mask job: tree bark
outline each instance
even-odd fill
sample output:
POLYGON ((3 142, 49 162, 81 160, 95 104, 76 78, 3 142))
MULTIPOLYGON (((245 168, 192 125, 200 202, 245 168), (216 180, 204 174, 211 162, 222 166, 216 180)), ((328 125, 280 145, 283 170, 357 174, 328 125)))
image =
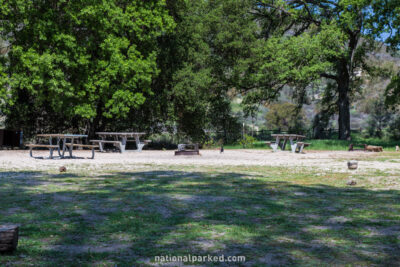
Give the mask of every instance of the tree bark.
POLYGON ((339 67, 338 78, 338 95, 339 93, 338 103, 339 119, 338 117, 339 135, 339 140, 350 140, 351 129, 350 126, 350 101, 349 97, 350 87, 350 75, 347 66, 347 62, 343 61, 342 62, 339 67))
POLYGON ((96 116, 91 123, 90 121, 89 124, 88 135, 89 139, 91 139, 95 138, 96 134, 95 133, 100 130, 103 126, 102 122, 102 118, 103 114, 102 115, 103 109, 101 108, 101 104, 100 102, 97 106, 96 111, 96 116))
POLYGON ((350 135, 351 131, 350 126, 350 103, 348 95, 348 91, 344 89, 340 90, 339 91, 339 102, 338 100, 339 116, 338 120, 339 126, 339 139, 342 140, 350 140, 350 135))
POLYGON ((0 225, 0 252, 6 252, 15 250, 18 244, 18 239, 19 227, 15 225, 0 225))

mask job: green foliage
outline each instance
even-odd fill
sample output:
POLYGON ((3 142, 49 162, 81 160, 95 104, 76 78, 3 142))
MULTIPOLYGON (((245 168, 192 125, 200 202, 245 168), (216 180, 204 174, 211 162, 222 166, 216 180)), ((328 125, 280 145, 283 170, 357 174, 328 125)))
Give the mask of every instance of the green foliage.
POLYGON ((393 108, 397 107, 400 103, 400 73, 397 74, 397 75, 393 77, 390 83, 387 87, 385 93, 385 104, 390 107, 393 108))
POLYGON ((368 110, 369 116, 367 122, 368 124, 367 129, 369 138, 370 137, 377 137, 382 138, 384 134, 384 130, 388 125, 392 117, 392 113, 385 107, 383 98, 379 96, 376 100, 372 101, 368 110))
MULTIPOLYGON (((238 128, 236 119, 231 115, 230 100, 227 92, 238 83, 242 69, 241 59, 248 58, 248 53, 256 38, 255 33, 257 29, 257 25, 249 12, 252 2, 248 0, 244 1, 195 1, 190 1, 170 1, 168 4, 170 11, 174 15, 177 26, 174 32, 162 38, 160 44, 162 52, 159 62, 162 70, 155 83, 155 91, 164 97, 160 101, 171 100, 162 108, 168 111, 169 119, 176 122, 175 126, 179 134, 195 141, 201 142, 206 140, 205 128, 220 132, 227 133, 238 128)), ((223 139, 230 139, 226 133, 223 139)))
POLYGON ((255 79, 256 85, 251 94, 252 101, 266 101, 276 98, 283 87, 288 84, 295 89, 294 98, 300 103, 304 103, 306 94, 305 90, 310 83, 320 78, 326 78, 335 83, 335 87, 329 87, 333 92, 325 95, 333 99, 339 113, 339 122, 340 138, 348 138, 350 133, 350 103, 355 92, 360 91, 361 79, 355 75, 357 69, 361 69, 371 73, 376 69, 367 63, 368 54, 376 49, 377 44, 376 40, 380 39, 396 47, 397 36, 391 32, 387 35, 393 25, 398 25, 400 17, 398 10, 398 0, 384 1, 343 0, 335 1, 273 1, 265 0, 258 4, 255 10, 256 17, 261 21, 263 35, 260 42, 265 44, 260 45, 259 53, 262 63, 255 69, 260 70, 255 79))
POLYGON ((216 147, 218 145, 217 142, 216 142, 212 139, 208 139, 210 140, 205 141, 203 145, 203 148, 208 149, 210 149, 216 147))
POLYGON ((149 139, 153 141, 146 146, 150 149, 164 149, 162 150, 169 149, 176 149, 179 142, 179 140, 177 140, 175 136, 169 133, 163 133, 159 134, 153 134, 149 136, 149 139))
POLYGON ((299 133, 303 132, 305 127, 305 121, 306 119, 303 111, 298 109, 297 105, 287 102, 282 103, 278 103, 270 104, 268 113, 266 114, 267 126, 268 129, 274 130, 278 129, 280 131, 293 131, 299 133))
POLYGON ((239 141, 239 144, 244 148, 252 148, 256 142, 257 140, 252 136, 245 134, 243 138, 239 141))
POLYGON ((394 140, 400 140, 400 117, 397 113, 397 115, 395 115, 393 119, 389 122, 388 133, 389 137, 394 140))
MULTIPOLYGON (((23 128, 26 134, 42 131, 85 131, 93 134, 96 130, 147 130, 153 132, 169 131, 178 133, 179 138, 201 142, 207 140, 206 130, 211 130, 226 143, 236 142, 240 135, 239 116, 232 116, 230 101, 234 94, 244 95, 242 107, 246 116, 254 117, 260 104, 267 104, 278 99, 283 88, 292 88, 294 103, 301 104, 308 102, 307 89, 321 79, 329 79, 324 85, 323 99, 318 105, 319 116, 315 126, 323 129, 333 114, 338 112, 340 118, 347 117, 339 127, 344 128, 350 125, 349 112, 350 103, 361 89, 361 78, 354 74, 361 69, 372 75, 379 72, 367 59, 370 52, 374 51, 377 45, 376 40, 381 39, 394 49, 400 42, 399 31, 390 31, 400 26, 399 0, 378 1, 374 0, 303 1, 203 0, 89 1, 46 0, 42 1, 0 0, 0 39, 9 42, 10 50, 0 47, 0 113, 7 115, 7 125, 13 128, 23 128)), ((282 120, 281 112, 291 112, 292 107, 285 107, 271 118, 278 128, 298 131, 305 126, 282 120)), ((400 78, 395 77, 387 90, 387 105, 399 104, 400 78)), ((283 114, 295 121, 303 121, 293 115, 283 114)))
POLYGON ((372 138, 367 138, 360 135, 356 135, 352 134, 352 140, 333 140, 331 139, 307 140, 307 142, 311 143, 311 147, 308 148, 314 150, 337 151, 346 151, 349 149, 349 145, 352 144, 359 149, 363 149, 364 145, 365 144, 383 146, 384 151, 395 151, 395 146, 399 144, 398 141, 387 139, 377 138, 370 137, 372 138))
POLYGON ((8 102, 8 98, 7 94, 8 92, 7 87, 7 83, 8 77, 4 70, 4 68, 0 63, 0 114, 3 113, 3 109, 4 105, 8 102))
POLYGON ((0 29, 1 38, 6 38, 12 45, 7 58, 2 60, 2 66, 9 75, 8 86, 10 87, 11 101, 6 110, 10 122, 17 124, 34 124, 40 117, 49 124, 58 123, 62 125, 74 120, 96 122, 96 128, 103 118, 125 118, 130 111, 143 105, 147 97, 152 94, 151 87, 152 80, 158 73, 156 61, 157 55, 157 46, 156 39, 172 29, 174 24, 165 7, 165 2, 161 0, 143 1, 49 1, 27 1, 13 0, 1 2, 0 16, 2 17, 0 29), (59 120, 53 121, 51 114, 58 114, 59 120))

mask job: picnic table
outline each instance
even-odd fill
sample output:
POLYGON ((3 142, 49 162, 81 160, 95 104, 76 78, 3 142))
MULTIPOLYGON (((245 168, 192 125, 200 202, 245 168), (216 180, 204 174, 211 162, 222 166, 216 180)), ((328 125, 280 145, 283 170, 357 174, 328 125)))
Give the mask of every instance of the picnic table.
POLYGON ((271 134, 272 137, 275 137, 275 142, 266 142, 270 145, 274 152, 276 152, 278 148, 278 146, 281 150, 285 150, 287 142, 288 141, 290 142, 291 150, 294 154, 296 152, 301 153, 305 147, 309 146, 311 144, 302 142, 301 141, 306 138, 304 135, 292 134, 271 134))
POLYGON ((65 152, 68 150, 70 158, 74 158, 73 153, 73 147, 87 148, 91 149, 92 153, 91 159, 95 158, 94 157, 94 151, 97 146, 95 145, 87 145, 79 143, 75 143, 75 140, 79 140, 82 138, 87 138, 87 135, 75 134, 38 134, 37 137, 46 138, 48 139, 48 144, 30 144, 26 145, 30 148, 30 157, 34 157, 32 153, 33 148, 48 148, 50 152, 49 158, 52 159, 53 157, 53 151, 56 149, 60 158, 65 158, 65 152), (53 138, 57 139, 56 140, 56 144, 53 144, 53 138), (60 144, 62 140, 62 149, 60 149, 60 144))
POLYGON ((141 132, 96 132, 96 133, 100 138, 100 140, 90 140, 90 142, 98 144, 99 148, 99 149, 102 153, 104 150, 104 145, 108 143, 111 144, 119 149, 121 153, 125 152, 126 143, 130 141, 135 141, 137 147, 136 151, 141 152, 143 147, 150 142, 152 142, 150 140, 146 140, 142 142, 140 141, 140 137, 146 134, 147 133, 141 132), (127 138, 134 138, 134 140, 130 140, 127 138), (114 140, 107 140, 107 138, 110 138, 114 140))

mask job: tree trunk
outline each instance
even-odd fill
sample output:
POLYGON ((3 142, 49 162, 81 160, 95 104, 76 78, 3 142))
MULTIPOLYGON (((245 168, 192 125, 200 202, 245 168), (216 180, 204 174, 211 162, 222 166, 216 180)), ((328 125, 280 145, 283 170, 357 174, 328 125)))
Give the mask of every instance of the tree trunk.
POLYGON ((350 140, 350 106, 348 94, 348 91, 341 91, 343 92, 339 92, 339 100, 338 104, 339 110, 339 117, 338 121, 339 125, 339 139, 342 140, 350 140))
POLYGON ((359 41, 361 30, 361 23, 360 25, 356 30, 349 33, 349 40, 348 47, 347 56, 343 57, 338 61, 337 70, 337 76, 338 92, 339 96, 338 103, 339 119, 338 117, 339 131, 339 140, 350 140, 351 136, 350 119, 350 102, 349 95, 351 91, 351 76, 353 72, 354 64, 354 59, 357 46, 359 41))
POLYGON ((15 250, 18 244, 18 237, 19 227, 15 225, 0 225, 0 252, 7 252, 15 250))
POLYGON ((340 69, 338 77, 338 90, 339 96, 338 103, 339 119, 338 117, 339 133, 339 140, 350 140, 351 129, 350 128, 350 101, 349 97, 350 87, 350 77, 349 73, 347 69, 346 62, 342 62, 341 66, 338 68, 340 69))
POLYGON ((102 115, 103 117, 102 111, 101 104, 98 104, 96 110, 96 117, 92 120, 94 121, 89 122, 88 133, 89 140, 95 138, 96 134, 94 133, 100 130, 103 126, 101 122, 102 122, 102 115))

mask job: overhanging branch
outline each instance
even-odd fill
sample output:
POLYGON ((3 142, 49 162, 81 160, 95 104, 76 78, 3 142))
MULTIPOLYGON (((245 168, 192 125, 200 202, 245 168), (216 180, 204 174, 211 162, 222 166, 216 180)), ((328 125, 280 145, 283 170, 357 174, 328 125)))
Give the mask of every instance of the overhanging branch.
POLYGON ((337 81, 338 81, 338 77, 335 75, 330 74, 326 73, 321 73, 320 76, 324 78, 331 79, 337 81))

